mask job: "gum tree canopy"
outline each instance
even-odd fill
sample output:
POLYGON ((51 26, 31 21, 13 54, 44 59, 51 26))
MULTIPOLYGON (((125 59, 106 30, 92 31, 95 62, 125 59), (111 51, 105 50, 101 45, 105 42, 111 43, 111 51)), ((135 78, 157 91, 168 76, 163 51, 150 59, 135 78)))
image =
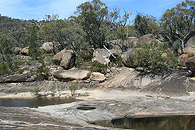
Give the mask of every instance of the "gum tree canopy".
POLYGON ((84 31, 87 35, 86 38, 87 40, 94 49, 99 48, 99 47, 102 48, 105 40, 105 32, 106 34, 104 23, 105 23, 105 19, 108 14, 108 7, 103 3, 99 0, 94 0, 91 2, 86 2, 77 7, 77 9, 76 14, 79 16, 75 17, 77 20, 77 21, 81 26, 84 31))
POLYGON ((195 1, 186 0, 186 1, 179 4, 175 7, 169 10, 169 9, 164 13, 161 19, 161 26, 163 30, 160 32, 169 42, 173 44, 176 40, 179 40, 181 44, 180 44, 182 52, 183 54, 185 45, 189 39, 195 35, 195 1))

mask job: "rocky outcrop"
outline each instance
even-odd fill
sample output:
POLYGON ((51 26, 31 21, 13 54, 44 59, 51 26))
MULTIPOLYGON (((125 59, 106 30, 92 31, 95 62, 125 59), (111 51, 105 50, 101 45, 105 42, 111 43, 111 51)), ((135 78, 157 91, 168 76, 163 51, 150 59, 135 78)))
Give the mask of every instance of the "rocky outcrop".
POLYGON ((186 44, 185 47, 184 52, 187 53, 195 53, 195 36, 191 38, 190 38, 186 44))
POLYGON ((182 54, 182 55, 178 57, 178 61, 180 66, 186 66, 186 62, 188 58, 188 55, 186 54, 182 54))
POLYGON ((151 73, 141 73, 137 71, 135 71, 135 69, 125 67, 124 66, 120 72, 120 74, 116 76, 112 79, 102 84, 104 85, 101 86, 109 87, 113 87, 117 88, 123 86, 124 88, 128 88, 132 90, 141 89, 148 85, 159 81, 162 80, 162 76, 153 74, 151 73))
POLYGON ((76 55, 75 54, 72 50, 64 50, 66 49, 63 50, 55 55, 52 59, 54 63, 61 66, 65 69, 69 69, 75 66, 76 55))
POLYGON ((52 59, 53 61, 56 65, 60 65, 61 59, 62 61, 62 56, 63 56, 66 50, 65 48, 64 50, 63 50, 59 52, 55 55, 54 56, 52 59))
POLYGON ((134 62, 135 62, 136 54, 135 50, 130 48, 129 47, 128 51, 123 53, 121 57, 122 57, 123 63, 125 66, 130 67, 135 67, 134 62))
POLYGON ((42 45, 42 49, 48 53, 52 52, 54 48, 53 45, 53 43, 51 42, 47 42, 42 45))
MULTIPOLYGON (((110 55, 106 49, 98 49, 94 51, 93 55, 94 59, 93 57, 92 62, 96 61, 102 63, 100 64, 105 64, 105 65, 110 62, 111 59, 112 61, 112 56, 110 56, 110 55)), ((121 55, 122 51, 111 49, 113 50, 110 50, 111 53, 116 56, 121 55)))
POLYGON ((26 47, 22 49, 21 52, 22 55, 28 55, 29 51, 29 47, 26 47))
POLYGON ((135 71, 135 69, 123 67, 119 74, 114 77, 106 82, 100 84, 100 86, 107 88, 112 88, 124 90, 132 90, 142 92, 147 92, 159 95, 166 95, 175 96, 188 95, 189 92, 194 92, 195 90, 195 84, 194 86, 195 81, 194 81, 190 78, 189 77, 189 73, 187 72, 180 72, 178 71, 171 74, 164 75, 160 74, 156 74, 148 72, 141 72, 135 71))
POLYGON ((145 35, 140 37, 138 42, 149 42, 154 39, 154 36, 151 34, 147 34, 145 35))
POLYGON ((89 78, 90 71, 86 70, 74 69, 69 69, 71 70, 66 70, 54 72, 54 77, 56 77, 58 79, 66 81, 76 80, 80 80, 89 78))
POLYGON ((28 82, 36 80, 33 78, 35 77, 33 77, 28 73, 24 74, 17 74, 11 75, 4 77, 0 77, 0 83, 4 83, 13 82, 11 83, 16 82, 28 82))
POLYGON ((195 74, 195 57, 193 57, 189 58, 186 62, 186 65, 189 70, 191 70, 192 73, 195 74))
POLYGON ((60 65, 61 66, 65 69, 69 69, 75 66, 76 57, 75 53, 71 50, 66 50, 62 56, 62 59, 60 65))
POLYGON ((90 78, 91 80, 96 81, 104 81, 106 79, 104 75, 105 74, 102 74, 98 72, 92 72, 90 78))
POLYGON ((137 43, 139 39, 136 37, 128 37, 128 39, 126 40, 120 41, 122 40, 113 40, 108 42, 112 44, 112 49, 121 51, 121 46, 123 49, 123 47, 127 48, 134 47, 137 43))
POLYGON ((16 47, 15 47, 12 49, 14 53, 19 54, 21 53, 22 48, 16 47))

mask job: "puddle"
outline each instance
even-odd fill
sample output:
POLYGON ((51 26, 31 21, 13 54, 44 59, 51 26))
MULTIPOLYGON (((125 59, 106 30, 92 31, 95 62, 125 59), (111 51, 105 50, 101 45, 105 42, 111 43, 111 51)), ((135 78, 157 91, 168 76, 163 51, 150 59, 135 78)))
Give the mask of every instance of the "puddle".
POLYGON ((137 130, 195 130, 195 115, 185 115, 183 116, 169 116, 151 117, 140 117, 116 119, 114 119, 110 121, 98 121, 94 123, 91 124, 93 124, 102 126, 107 127, 119 128, 137 130))
POLYGON ((76 98, 38 98, 22 99, 16 99, 4 98, 0 98, 0 106, 13 107, 37 107, 42 106, 53 105, 60 104, 69 103, 77 101, 80 101, 75 99, 76 98))

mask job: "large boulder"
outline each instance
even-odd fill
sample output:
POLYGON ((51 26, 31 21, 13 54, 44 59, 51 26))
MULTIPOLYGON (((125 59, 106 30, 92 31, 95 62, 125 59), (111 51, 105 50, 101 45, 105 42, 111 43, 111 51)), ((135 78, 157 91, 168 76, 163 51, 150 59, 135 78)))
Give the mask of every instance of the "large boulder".
POLYGON ((113 40, 108 42, 112 44, 112 49, 118 50, 122 51, 120 47, 124 47, 128 48, 132 47, 136 45, 139 39, 136 37, 128 37, 128 39, 127 40, 123 40, 123 41, 119 39, 117 40, 113 40))
POLYGON ((92 72, 90 78, 91 80, 98 81, 103 81, 107 78, 104 76, 104 74, 97 72, 92 72))
POLYGON ((34 81, 35 79, 31 77, 31 75, 27 73, 25 74, 17 74, 11 75, 4 77, 0 77, 0 83, 17 82, 25 82, 34 81))
POLYGON ((178 62, 180 66, 186 66, 186 62, 188 58, 188 55, 186 54, 182 54, 182 55, 178 57, 178 62))
POLYGON ((189 58, 186 62, 186 65, 189 70, 191 70, 192 73, 195 74, 195 57, 193 57, 189 58))
POLYGON ((54 56, 52 59, 52 60, 56 65, 60 65, 61 59, 62 61, 62 56, 63 56, 66 50, 65 48, 64 50, 63 50, 59 52, 55 55, 54 56))
POLYGON ((65 69, 69 69, 75 66, 76 57, 75 53, 71 50, 66 50, 62 56, 62 59, 60 65, 61 66, 65 69))
POLYGON ((29 47, 26 47, 22 49, 21 52, 22 55, 28 55, 29 51, 29 47))
POLYGON ((125 66, 129 67, 133 67, 134 68, 135 67, 134 63, 136 58, 136 54, 135 50, 130 48, 129 50, 128 48, 128 51, 123 53, 121 57, 122 57, 123 63, 125 66))
POLYGON ((19 54, 21 53, 22 48, 18 47, 14 47, 13 50, 14 53, 19 54))
POLYGON ((64 69, 69 69, 75 66, 76 55, 75 54, 72 50, 65 50, 65 49, 61 51, 55 55, 52 59, 55 64, 58 65, 62 66, 64 69))
MULTIPOLYGON (((105 64, 105 65, 110 62, 112 56, 110 56, 109 52, 105 49, 96 49, 93 54, 94 59, 93 57, 92 61, 94 62, 95 61, 102 63, 100 64, 105 64)), ((113 49, 112 50, 108 50, 115 56, 121 55, 122 51, 113 49)))
POLYGON ((78 80, 87 79, 89 77, 90 71, 86 70, 74 69, 69 69, 71 70, 66 70, 58 71, 54 72, 54 77, 56 77, 58 79, 66 81, 73 80, 78 80))
POLYGON ((47 42, 43 44, 42 47, 43 50, 49 53, 53 51, 54 47, 53 48, 53 43, 51 42, 47 42))
POLYGON ((153 35, 151 34, 148 34, 144 35, 140 37, 138 42, 147 42, 147 43, 154 39, 155 39, 153 35))
POLYGON ((195 53, 195 36, 191 38, 190 38, 186 44, 184 51, 186 53, 195 53))

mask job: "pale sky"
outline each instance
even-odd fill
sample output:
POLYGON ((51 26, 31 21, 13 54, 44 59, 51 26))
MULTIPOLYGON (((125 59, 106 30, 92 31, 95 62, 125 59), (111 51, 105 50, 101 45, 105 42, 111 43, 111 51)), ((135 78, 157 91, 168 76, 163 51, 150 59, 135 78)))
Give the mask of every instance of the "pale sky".
MULTIPOLYGON (((46 14, 50 14, 50 15, 54 14, 58 14, 59 15, 61 19, 67 18, 72 15, 74 15, 75 10, 76 12, 76 7, 82 3, 87 1, 89 0, 0 0, 0 13, 2 16, 6 16, 14 18, 18 18, 20 19, 27 20, 34 19, 39 20, 43 19, 44 15, 46 14)), ((151 15, 155 17, 160 18, 162 14, 167 10, 165 9, 170 9, 185 0, 100 0, 104 3, 111 9, 116 8, 120 8, 122 12, 124 10, 128 12, 128 11, 133 13, 132 15, 132 19, 135 19, 134 18, 137 13, 141 13, 151 15)))

